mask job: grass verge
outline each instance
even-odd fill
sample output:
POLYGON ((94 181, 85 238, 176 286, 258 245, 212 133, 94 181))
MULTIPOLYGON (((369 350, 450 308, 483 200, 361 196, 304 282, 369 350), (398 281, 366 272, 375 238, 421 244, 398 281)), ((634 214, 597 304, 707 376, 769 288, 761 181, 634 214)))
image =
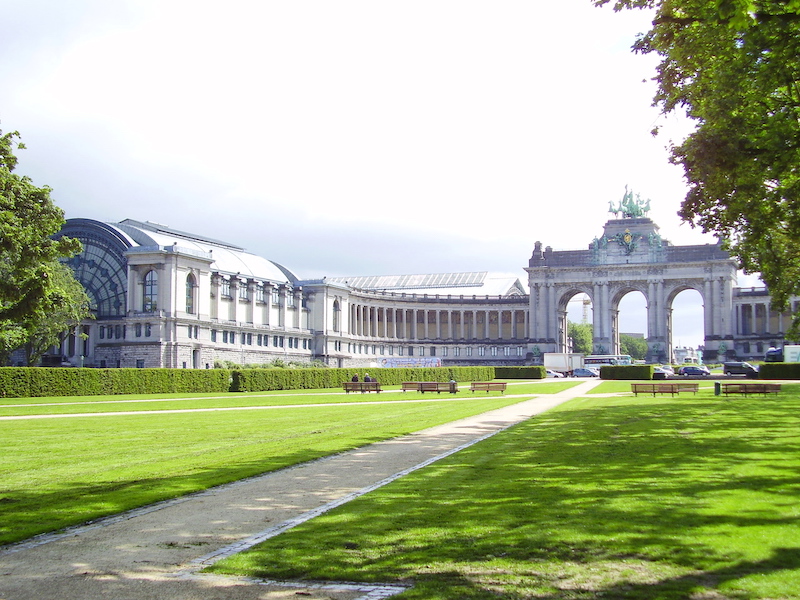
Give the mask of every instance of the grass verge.
MULTIPOLYGON (((347 396, 329 394, 316 397, 317 406, 274 407, 264 411, 251 407, 238 411, 193 412, 33 418, 0 421, 0 439, 4 440, 0 464, 0 544, 18 541, 41 533, 233 481, 516 403, 520 399, 490 394, 466 399, 427 396, 424 402, 341 403, 347 396)), ((253 400, 234 395, 224 400, 226 408, 253 400)), ((207 408, 206 399, 194 399, 180 408, 207 408)), ((107 405, 97 401, 94 411, 108 411, 107 405)), ((371 401, 386 399, 372 394, 371 401)))
POLYGON ((676 397, 580 398, 532 419, 213 567, 215 572, 274 578, 381 582, 414 581, 415 587, 397 597, 413 599, 642 599, 753 599, 800 598, 800 388, 787 384, 778 398, 718 398, 710 391, 676 397))

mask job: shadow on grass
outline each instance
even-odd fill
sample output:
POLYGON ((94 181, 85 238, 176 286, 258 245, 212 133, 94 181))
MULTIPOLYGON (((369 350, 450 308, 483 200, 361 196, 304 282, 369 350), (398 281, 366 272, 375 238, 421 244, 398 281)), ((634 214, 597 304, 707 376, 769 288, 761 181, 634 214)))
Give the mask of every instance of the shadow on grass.
MULTIPOLYGON (((601 401, 551 411, 358 500, 218 566, 215 570, 271 577, 374 581, 415 580, 418 585, 402 597, 540 598, 683 598, 750 575, 800 569, 795 507, 800 499, 800 402, 793 400, 695 398, 601 401)), ((742 590, 704 597, 765 598, 742 590)), ((794 597, 788 591, 778 597, 794 597)))

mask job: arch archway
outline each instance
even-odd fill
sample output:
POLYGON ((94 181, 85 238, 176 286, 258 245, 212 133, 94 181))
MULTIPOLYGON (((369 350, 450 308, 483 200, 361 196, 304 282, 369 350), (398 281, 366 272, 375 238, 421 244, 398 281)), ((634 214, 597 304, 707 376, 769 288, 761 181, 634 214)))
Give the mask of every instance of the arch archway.
POLYGON ((640 292, 645 298, 647 309, 647 362, 665 362, 671 359, 672 339, 671 305, 677 294, 688 289, 698 290, 703 299, 703 339, 707 354, 716 357, 716 351, 732 347, 733 330, 732 315, 732 291, 736 276, 736 262, 718 245, 674 246, 659 236, 657 225, 647 217, 613 219, 607 222, 602 237, 594 240, 587 250, 571 251, 555 251, 537 242, 528 267, 530 294, 530 342, 547 352, 563 352, 565 347, 562 333, 567 303, 577 293, 584 292, 591 298, 593 309, 593 338, 594 354, 619 353, 619 305, 623 298, 632 291, 640 292))

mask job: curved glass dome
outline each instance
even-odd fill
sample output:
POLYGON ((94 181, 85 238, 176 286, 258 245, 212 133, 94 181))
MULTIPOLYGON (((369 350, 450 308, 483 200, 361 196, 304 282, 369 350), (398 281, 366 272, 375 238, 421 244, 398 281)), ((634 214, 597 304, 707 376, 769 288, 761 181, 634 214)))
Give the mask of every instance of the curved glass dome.
POLYGON ((127 261, 124 253, 135 244, 130 238, 115 228, 100 222, 87 219, 69 219, 56 237, 66 236, 79 239, 83 246, 82 252, 66 261, 75 274, 77 280, 84 286, 91 302, 91 308, 98 319, 124 316, 126 311, 127 271, 127 261))

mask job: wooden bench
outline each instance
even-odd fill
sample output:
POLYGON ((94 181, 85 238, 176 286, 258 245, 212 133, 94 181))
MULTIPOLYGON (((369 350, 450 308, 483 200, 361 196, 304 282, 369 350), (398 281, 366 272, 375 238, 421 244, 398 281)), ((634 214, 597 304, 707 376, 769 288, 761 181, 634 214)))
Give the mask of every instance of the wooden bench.
POLYGON ((343 387, 346 393, 355 392, 359 392, 363 393, 370 392, 374 392, 378 393, 382 391, 380 384, 376 381, 365 382, 361 381, 357 382, 350 381, 348 382, 343 382, 343 387))
POLYGON ((458 390, 458 386, 456 382, 403 382, 401 386, 402 391, 415 391, 423 393, 428 392, 435 392, 439 393, 443 392, 447 392, 455 394, 458 390))
POLYGON ((645 383, 631 383, 631 391, 638 397, 638 393, 650 393, 654 396, 657 394, 668 394, 674 395, 683 392, 691 392, 696 394, 699 388, 699 383, 681 382, 649 382, 645 383))
POLYGON ((487 393, 490 391, 497 391, 504 392, 506 388, 506 382, 472 382, 470 388, 470 392, 481 391, 486 391, 487 393))
POLYGON ((732 394, 746 396, 753 394, 760 394, 765 396, 769 394, 777 395, 781 389, 781 383, 754 383, 721 383, 721 390, 723 394, 727 396, 732 394))

